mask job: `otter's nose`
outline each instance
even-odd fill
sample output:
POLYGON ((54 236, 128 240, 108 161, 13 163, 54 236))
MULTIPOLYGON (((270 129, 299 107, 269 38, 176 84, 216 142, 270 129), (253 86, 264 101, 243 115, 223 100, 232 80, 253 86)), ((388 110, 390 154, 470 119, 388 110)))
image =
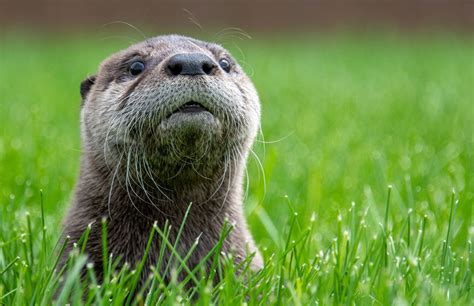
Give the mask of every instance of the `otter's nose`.
POLYGON ((180 75, 209 75, 213 74, 217 67, 213 60, 206 55, 201 53, 191 53, 187 54, 177 54, 173 56, 169 59, 166 67, 170 74, 175 76, 180 75))

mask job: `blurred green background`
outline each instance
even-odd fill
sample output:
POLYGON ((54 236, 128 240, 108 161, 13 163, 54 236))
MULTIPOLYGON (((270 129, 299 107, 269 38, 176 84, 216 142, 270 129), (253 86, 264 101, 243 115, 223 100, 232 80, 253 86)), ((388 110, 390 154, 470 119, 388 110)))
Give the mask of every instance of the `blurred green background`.
MULTIPOLYGON (((451 190, 455 188, 460 200, 456 232, 459 241, 465 241, 472 223, 472 205, 474 198, 474 126, 473 91, 474 69, 473 55, 474 39, 469 35, 437 32, 402 34, 390 31, 355 33, 345 32, 279 36, 258 34, 251 39, 242 40, 230 35, 223 35, 218 42, 229 48, 253 80, 260 95, 262 106, 262 134, 258 137, 254 150, 262 166, 252 154, 249 161, 246 210, 253 233, 261 246, 270 246, 279 240, 272 232, 284 230, 277 225, 286 221, 294 210, 308 218, 314 212, 319 220, 316 239, 326 240, 324 233, 335 231, 336 216, 354 201, 363 207, 371 206, 370 212, 376 221, 383 212, 388 184, 394 185, 391 212, 395 219, 404 217, 410 207, 419 215, 427 214, 434 227, 444 228, 448 216, 451 190)), ((7 33, 2 37, 2 55, 0 59, 0 123, 0 193, 2 205, 6 205, 14 195, 14 211, 19 215, 25 207, 35 214, 39 212, 40 188, 43 192, 48 224, 59 232, 59 224, 67 205, 77 174, 80 153, 79 124, 80 101, 79 86, 81 80, 96 71, 98 64, 111 53, 127 46, 141 36, 127 29, 124 36, 89 34, 32 34, 23 32, 7 33)), ((198 38, 212 39, 216 36, 197 34, 198 38)))
POLYGON ((421 1, 338 1, 252 2, 244 0, 219 3, 212 1, 141 1, 121 4, 110 0, 102 2, 17 1, 0 5, 1 42, 0 75, 0 203, 12 205, 14 215, 20 215, 27 209, 37 214, 42 189, 48 222, 59 235, 61 219, 66 209, 77 174, 80 153, 79 126, 80 97, 79 84, 85 77, 94 73, 102 60, 112 53, 146 37, 170 33, 186 34, 219 43, 230 50, 253 80, 260 95, 262 106, 262 129, 250 158, 245 206, 250 225, 258 243, 262 246, 278 245, 280 226, 295 210, 307 219, 315 212, 319 223, 316 240, 332 239, 326 233, 334 231, 336 216, 349 208, 352 200, 362 207, 369 207, 374 221, 381 220, 388 186, 393 185, 393 203, 391 211, 395 219, 405 216, 410 208, 419 216, 428 215, 434 233, 445 225, 449 210, 451 191, 455 189, 460 201, 454 244, 472 237, 472 206, 474 199, 474 68, 473 53, 474 47, 472 2, 459 0, 428 3, 421 1))

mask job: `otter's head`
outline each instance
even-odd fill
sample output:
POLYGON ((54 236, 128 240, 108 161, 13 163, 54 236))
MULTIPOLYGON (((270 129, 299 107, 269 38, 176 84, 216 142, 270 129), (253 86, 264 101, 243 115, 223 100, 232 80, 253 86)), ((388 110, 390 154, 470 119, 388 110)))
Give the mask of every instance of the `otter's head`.
POLYGON ((180 36, 159 36, 134 45, 111 56, 102 63, 96 76, 87 79, 81 84, 82 106, 81 119, 84 150, 94 159, 104 161, 109 169, 124 169, 135 176, 150 176, 163 182, 179 177, 189 180, 208 179, 227 167, 244 161, 258 129, 260 113, 259 101, 254 86, 237 63, 225 49, 218 45, 180 36))

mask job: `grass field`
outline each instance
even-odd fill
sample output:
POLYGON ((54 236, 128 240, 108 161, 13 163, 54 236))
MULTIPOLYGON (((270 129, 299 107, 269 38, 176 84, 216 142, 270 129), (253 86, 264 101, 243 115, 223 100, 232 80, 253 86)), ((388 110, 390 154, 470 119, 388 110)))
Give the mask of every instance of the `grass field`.
MULTIPOLYGON (((228 47, 253 79, 261 97, 263 134, 253 148, 263 167, 253 156, 249 161, 247 192, 245 207, 251 230, 267 262, 262 273, 237 276, 228 261, 217 269, 225 275, 223 283, 215 285, 195 271, 195 291, 185 293, 182 283, 163 284, 157 275, 150 279, 151 290, 138 292, 134 304, 172 303, 263 304, 272 303, 298 305, 323 304, 472 305, 474 301, 472 289, 473 252, 474 152, 474 44, 473 38, 439 34, 401 36, 380 33, 360 35, 341 34, 245 40, 221 37, 219 41, 228 47)), ((128 39, 94 36, 37 37, 11 34, 2 36, 0 52, 0 303, 5 305, 50 304, 60 280, 53 270, 62 245, 57 245, 61 219, 66 209, 77 173, 80 152, 79 131, 79 81, 94 72, 100 61, 112 52, 128 45, 128 39)), ((125 270, 111 272, 105 283, 99 286, 90 273, 82 283, 77 275, 85 262, 83 255, 74 255, 62 292, 55 297, 61 302, 123 304, 134 287, 135 273, 125 270)), ((155 231, 155 235, 166 236, 166 232, 155 231)))

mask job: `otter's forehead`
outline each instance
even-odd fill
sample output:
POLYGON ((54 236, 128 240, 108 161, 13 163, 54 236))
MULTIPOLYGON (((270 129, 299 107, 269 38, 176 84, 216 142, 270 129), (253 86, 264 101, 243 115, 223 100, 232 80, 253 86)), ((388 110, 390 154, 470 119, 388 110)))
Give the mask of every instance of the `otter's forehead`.
POLYGON ((198 52, 213 53, 211 54, 218 55, 225 51, 222 47, 216 44, 210 43, 187 37, 183 36, 175 35, 170 35, 166 36, 159 36, 143 42, 138 45, 147 45, 152 47, 151 55, 157 56, 165 53, 198 52))
POLYGON ((135 44, 119 52, 114 54, 103 62, 114 62, 122 60, 127 57, 132 56, 152 57, 160 60, 177 53, 192 53, 197 52, 215 56, 219 56, 224 53, 228 53, 224 48, 217 44, 201 41, 193 38, 177 35, 168 35, 164 36, 157 36, 135 44))

